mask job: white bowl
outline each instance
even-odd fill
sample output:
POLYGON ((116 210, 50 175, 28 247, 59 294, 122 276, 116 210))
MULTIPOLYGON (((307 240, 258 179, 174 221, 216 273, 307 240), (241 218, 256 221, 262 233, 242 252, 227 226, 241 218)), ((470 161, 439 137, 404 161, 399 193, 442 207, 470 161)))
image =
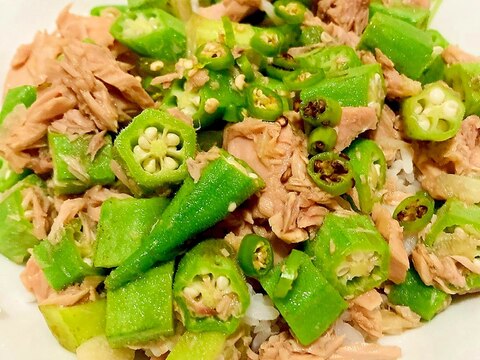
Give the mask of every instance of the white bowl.
MULTIPOLYGON (((22 286, 19 279, 19 274, 22 268, 11 263, 0 255, 0 359, 19 360, 33 359, 38 360, 70 360, 76 357, 61 347, 50 333, 30 294, 22 286)), ((402 347, 403 359, 411 360, 418 359, 424 360, 480 359, 480 301, 476 296, 470 296, 458 301, 426 325, 398 336, 382 338, 382 343, 396 345, 402 347)), ((67 3, 74 3, 73 11, 86 15, 91 6, 116 2, 113 0, 79 0, 75 1, 61 0, 0 0, 0 79, 4 78, 9 63, 16 49, 20 44, 30 42, 37 30, 45 29, 54 30, 56 16, 67 3)), ((442 5, 433 23, 433 27, 441 31, 450 42, 457 44, 472 53, 480 55, 480 23, 478 15, 480 11, 480 3, 472 0, 444 0, 442 5)))

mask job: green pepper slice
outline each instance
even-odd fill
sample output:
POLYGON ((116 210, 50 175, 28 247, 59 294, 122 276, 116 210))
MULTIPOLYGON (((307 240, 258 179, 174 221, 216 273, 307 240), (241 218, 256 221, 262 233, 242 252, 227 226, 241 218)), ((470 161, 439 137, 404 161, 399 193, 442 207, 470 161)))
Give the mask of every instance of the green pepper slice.
POLYGON ((320 26, 307 26, 301 29, 300 41, 303 46, 306 46, 316 44, 321 42, 322 41, 321 36, 322 35, 324 31, 322 27, 320 26))
POLYGON ((237 256, 239 264, 245 275, 252 277, 256 277, 264 275, 270 271, 273 266, 273 251, 269 240, 263 237, 253 234, 249 234, 243 237, 237 256))
POLYGON ((428 193, 424 192, 419 192, 416 194, 406 198, 400 202, 394 211, 393 216, 407 232, 416 232, 426 227, 426 226, 431 220, 435 210, 435 203, 428 193))
POLYGON ((353 169, 356 190, 357 189, 361 211, 368 214, 372 211, 374 202, 378 200, 378 191, 382 189, 386 181, 386 172, 387 166, 385 156, 382 150, 374 141, 366 139, 356 139, 344 153, 350 158, 350 163, 353 169))
POLYGON ((249 292, 244 278, 234 258, 234 251, 224 240, 210 239, 202 242, 186 253, 179 264, 174 283, 174 298, 182 317, 186 329, 194 332, 215 331, 230 334, 236 330, 250 303, 249 292))
POLYGON ((278 55, 281 51, 284 45, 285 41, 285 36, 278 29, 272 28, 264 28, 260 29, 257 29, 250 41, 251 47, 259 53, 267 57, 272 57, 278 55))
POLYGON ((253 84, 246 89, 246 95, 247 110, 250 115, 256 118, 267 121, 274 121, 283 114, 283 109, 282 100, 276 92, 264 86, 256 84, 253 84))
POLYGON ((403 102, 401 108, 401 113, 404 125, 405 134, 410 138, 415 140, 438 141, 444 141, 455 136, 459 130, 465 114, 465 107, 458 94, 443 82, 437 82, 426 86, 422 92, 416 96, 410 97, 403 102))
POLYGON ((306 88, 314 85, 323 80, 325 77, 323 70, 319 69, 315 72, 310 71, 302 69, 297 70, 292 72, 288 74, 282 79, 289 90, 298 91, 302 90, 306 88))
POLYGON ((113 24, 110 31, 114 38, 139 54, 146 56, 171 62, 175 62, 186 53, 186 37, 185 28, 183 22, 163 10, 156 8, 146 8, 126 11, 122 13, 113 24))
POLYGON ((236 63, 237 65, 240 69, 241 73, 245 76, 245 80, 248 82, 253 81, 255 78, 255 73, 254 71, 251 63, 247 56, 248 55, 243 54, 238 58, 236 59, 236 63))
POLYGON ((204 44, 199 47, 196 52, 196 56, 200 64, 203 64, 206 68, 217 71, 231 68, 233 66, 234 60, 233 56, 229 48, 225 45, 218 42, 211 41, 204 44))
POLYGON ((321 125, 326 126, 334 126, 338 125, 341 119, 342 112, 342 108, 339 103, 339 102, 333 99, 325 97, 316 97, 312 99, 302 99, 300 107, 300 114, 303 120, 316 127, 321 125))
POLYGON ((336 145, 337 139, 337 132, 333 128, 320 126, 314 129, 310 134, 308 138, 307 146, 307 150, 310 155, 315 155, 324 152, 332 151, 336 145))
POLYGON ((151 192, 167 185, 180 183, 188 174, 186 160, 194 155, 196 146, 195 130, 166 112, 152 109, 146 109, 131 122, 116 138, 114 144, 114 156, 127 174, 145 192, 151 192))
POLYGON ((275 14, 287 24, 301 24, 304 20, 305 15, 307 8, 301 3, 297 1, 287 0, 279 0, 274 3, 274 8, 275 14))
POLYGON ((333 152, 326 152, 315 155, 311 158, 307 166, 307 171, 309 175, 315 183, 321 190, 325 191, 334 196, 337 196, 345 193, 352 188, 354 184, 353 175, 353 170, 348 160, 340 155, 333 152))
POLYGON ((22 104, 27 108, 35 102, 37 95, 36 87, 28 85, 24 85, 9 89, 5 96, 0 114, 0 124, 2 124, 5 118, 17 105, 22 104))

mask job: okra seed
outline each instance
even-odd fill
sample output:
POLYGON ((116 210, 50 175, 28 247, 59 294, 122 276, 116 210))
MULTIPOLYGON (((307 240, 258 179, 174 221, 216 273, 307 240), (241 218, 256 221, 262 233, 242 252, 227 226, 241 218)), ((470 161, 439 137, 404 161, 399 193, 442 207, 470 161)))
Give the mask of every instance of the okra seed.
POLYGON ((219 276, 216 281, 216 287, 220 290, 222 291, 227 289, 229 285, 230 284, 229 279, 224 276, 219 276))
POLYGON ((435 88, 430 92, 429 97, 430 101, 435 105, 440 105, 445 99, 445 94, 442 90, 438 88, 435 88))
POLYGON ((417 104, 414 109, 415 114, 420 115, 422 112, 423 111, 423 107, 419 104, 417 104))
POLYGON ((136 145, 133 150, 134 156, 137 161, 141 161, 145 159, 148 155, 148 153, 142 149, 139 145, 136 145))
POLYGON ((163 167, 170 170, 174 170, 178 168, 178 164, 176 160, 170 157, 166 157, 164 160, 163 167))
POLYGON ((184 294, 188 297, 193 299, 194 298, 198 297, 200 294, 200 293, 196 288, 190 287, 185 287, 183 290, 184 294))
POLYGON ((145 160, 142 165, 145 170, 146 171, 150 173, 154 173, 155 172, 157 167, 156 165, 156 161, 157 160, 150 158, 146 160, 145 160))
POLYGON ((430 128, 430 122, 427 116, 423 115, 420 115, 418 119, 418 124, 422 129, 427 130, 430 128))
POLYGON ((158 131, 157 128, 153 127, 150 127, 145 130, 145 134, 144 132, 146 138, 151 141, 155 139, 157 135, 158 131))
POLYGON ((237 205, 235 202, 231 202, 228 207, 228 211, 231 212, 232 212, 236 209, 237 205))
POLYGON ((179 145, 180 143, 180 137, 177 135, 173 133, 168 133, 166 139, 166 144, 170 147, 175 147, 179 145))
POLYGON ((149 140, 148 139, 145 135, 141 135, 138 140, 138 145, 144 150, 149 150, 151 149, 151 145, 149 140))
POLYGON ((455 117, 458 111, 458 105, 455 101, 452 100, 446 101, 443 106, 443 110, 445 117, 450 118, 451 118, 455 117))
POLYGON ((245 86, 245 75, 243 74, 239 74, 241 75, 236 76, 234 82, 235 87, 239 90, 243 90, 245 86))
POLYGON ((205 103, 204 110, 209 114, 213 114, 218 108, 220 104, 219 100, 215 98, 208 98, 205 103))
POLYGON ((200 103, 201 99, 200 96, 196 96, 192 97, 192 101, 191 99, 192 104, 198 107, 200 103))
POLYGON ((164 63, 160 60, 159 60, 152 62, 150 65, 150 70, 154 72, 160 71, 164 67, 164 63))

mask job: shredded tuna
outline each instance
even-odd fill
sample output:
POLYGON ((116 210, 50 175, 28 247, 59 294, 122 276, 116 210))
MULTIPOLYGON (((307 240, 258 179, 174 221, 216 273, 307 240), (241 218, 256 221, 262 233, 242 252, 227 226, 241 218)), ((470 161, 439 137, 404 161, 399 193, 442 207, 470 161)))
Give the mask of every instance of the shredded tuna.
POLYGON ((393 305, 389 304, 386 308, 381 309, 382 327, 382 333, 390 335, 399 334, 407 330, 411 329, 416 328, 422 325, 421 321, 421 317, 406 306, 393 305))
POLYGON ((95 132, 97 128, 94 121, 82 114, 82 112, 76 109, 74 109, 66 112, 62 118, 53 122, 49 127, 50 131, 67 135, 80 135, 95 132))
POLYGON ((218 158, 220 155, 219 149, 217 147, 213 147, 207 152, 202 152, 198 153, 194 160, 191 158, 187 159, 187 166, 189 174, 193 178, 194 182, 198 182, 202 171, 210 162, 218 158))
POLYGON ((105 139, 106 131, 104 130, 94 135, 90 141, 89 145, 88 146, 87 153, 91 156, 91 160, 93 161, 96 155, 101 148, 105 145, 106 145, 105 139))
POLYGON ((317 4, 317 16, 325 22, 332 22, 347 31, 352 31, 358 35, 362 33, 368 22, 368 18, 369 10, 368 12, 369 0, 320 0, 317 4))
POLYGON ((356 48, 360 41, 360 37, 356 33, 352 31, 348 31, 343 28, 342 27, 331 22, 327 24, 318 17, 312 15, 314 14, 307 12, 305 16, 304 24, 308 26, 319 26, 323 28, 324 32, 321 37, 322 43, 326 45, 347 45, 356 48))
POLYGON ((82 283, 70 286, 63 290, 58 292, 51 288, 43 272, 33 257, 28 260, 25 268, 20 275, 22 282, 26 289, 34 295, 39 305, 50 305, 71 306, 83 301, 92 301, 96 299, 98 295, 96 289, 103 280, 103 278, 96 276, 86 277, 82 283))
POLYGON ((465 63, 472 63, 479 62, 480 58, 476 56, 470 54, 461 49, 455 45, 448 45, 442 53, 442 57, 444 61, 448 64, 465 63))
POLYGON ((192 69, 192 73, 189 73, 189 76, 186 82, 185 90, 188 91, 193 91, 200 88, 204 85, 209 81, 209 77, 208 72, 206 69, 192 69))
POLYGON ((51 225, 50 218, 52 214, 52 201, 45 195, 43 190, 35 186, 25 188, 22 192, 22 207, 24 210, 25 217, 32 222, 33 228, 33 234, 39 239, 44 239, 46 237, 51 225))
POLYGON ((64 227, 64 225, 71 221, 72 219, 76 217, 79 212, 84 208, 86 204, 85 199, 81 198, 74 199, 69 199, 64 201, 60 206, 57 217, 54 220, 48 237, 50 242, 55 243, 60 240, 59 236, 60 232, 64 227))
POLYGON ((333 330, 329 330, 321 337, 312 344, 308 346, 302 346, 287 332, 283 332, 278 335, 273 336, 261 346, 258 359, 261 360, 325 360, 329 359, 342 360, 362 359, 363 360, 394 360, 400 357, 400 349, 396 347, 386 346, 361 342, 351 343, 347 343, 344 336, 339 336, 335 334, 333 330))
POLYGON ((193 126, 193 121, 192 117, 189 116, 183 112, 178 108, 177 107, 173 107, 173 108, 166 109, 169 113, 171 115, 182 121, 188 125, 193 126))
POLYGON ((228 152, 248 163, 266 183, 266 186, 252 206, 252 218, 256 221, 268 220, 276 236, 289 243, 301 242, 307 239, 309 227, 318 226, 327 212, 326 205, 333 205, 334 201, 329 194, 323 192, 315 186, 306 171, 307 158, 305 138, 302 133, 296 132, 289 123, 283 126, 279 122, 271 123, 253 119, 247 119, 242 122, 233 125, 226 128, 224 134, 224 146, 228 152))
POLYGON ((365 131, 375 129, 377 125, 377 117, 374 109, 370 107, 344 107, 342 110, 342 116, 339 125, 335 127, 337 134, 337 142, 335 146, 335 151, 340 151, 349 146, 352 141, 365 131))
POLYGON ((385 79, 387 90, 387 98, 399 99, 417 95, 422 91, 422 86, 420 82, 411 79, 404 75, 399 73, 394 67, 394 63, 385 55, 378 49, 375 49, 375 55, 378 62, 382 67, 383 72, 385 79))
POLYGON ((398 117, 395 114, 387 105, 384 105, 379 121, 375 130, 371 134, 371 138, 379 145, 383 152, 388 163, 391 164, 395 159, 397 153, 406 143, 401 138, 401 134, 398 129, 399 121, 398 117))
POLYGON ((201 16, 211 19, 218 20, 225 16, 229 17, 233 21, 238 22, 255 11, 255 10, 259 9, 261 2, 260 0, 223 0, 223 1, 205 8, 200 8, 198 12, 201 16))
POLYGON ((69 12, 71 6, 66 6, 57 19, 57 24, 58 30, 63 38, 82 41, 88 39, 99 45, 108 47, 113 45, 114 39, 109 30, 114 20, 112 17, 100 16, 88 16, 86 17, 73 14, 69 12))
POLYGON ((427 285, 434 285, 449 294, 460 294, 468 292, 466 274, 470 273, 480 274, 480 265, 463 256, 438 256, 428 250, 426 246, 421 243, 417 245, 412 254, 413 263, 423 282, 427 285))
POLYGON ((375 203, 372 212, 372 218, 374 221, 377 228, 384 238, 388 240, 391 258, 389 272, 389 280, 390 280, 397 284, 402 283, 405 279, 407 271, 409 268, 409 262, 407 253, 403 243, 403 230, 397 220, 393 219, 389 210, 378 203, 375 203))
POLYGON ((383 301, 381 295, 375 290, 371 290, 354 299, 349 302, 348 318, 347 321, 363 334, 368 339, 375 340, 382 337, 382 318, 380 312, 380 307, 383 301))

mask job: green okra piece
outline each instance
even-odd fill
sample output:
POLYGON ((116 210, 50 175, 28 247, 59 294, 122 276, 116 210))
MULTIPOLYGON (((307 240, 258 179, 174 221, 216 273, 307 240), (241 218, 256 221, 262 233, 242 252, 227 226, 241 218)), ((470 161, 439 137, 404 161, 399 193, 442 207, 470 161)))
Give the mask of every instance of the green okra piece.
POLYGON ((235 158, 225 151, 220 150, 219 157, 211 162, 204 168, 198 181, 194 181, 188 177, 169 205, 164 211, 148 237, 144 239, 140 248, 125 260, 123 264, 113 271, 105 281, 107 288, 113 289, 122 285, 133 279, 150 268, 156 263, 170 260, 179 254, 185 241, 215 225, 244 201, 264 186, 263 180, 244 162, 235 158))
POLYGON ((36 87, 29 85, 24 85, 9 89, 3 100, 3 104, 0 113, 0 124, 2 124, 6 116, 12 112, 17 105, 23 104, 27 108, 31 106, 35 101, 37 96, 37 92, 36 87))
POLYGON ((326 79, 315 85, 301 91, 300 96, 301 100, 305 103, 312 100, 325 97, 333 99, 339 102, 342 107, 363 107, 367 106, 374 107, 379 115, 381 111, 385 97, 385 85, 382 71, 380 65, 376 64, 370 64, 348 69, 345 75, 326 79))
POLYGON ((46 279, 51 287, 56 290, 61 290, 68 286, 81 281, 87 276, 97 275, 101 272, 88 264, 82 257, 80 249, 75 242, 82 235, 76 221, 67 225, 63 230, 57 241, 44 240, 34 247, 32 253, 36 261, 44 274, 46 279))
POLYGON ((128 6, 124 5, 100 5, 93 7, 90 11, 90 15, 93 16, 102 16, 106 12, 110 13, 112 10, 120 12, 124 12, 128 10, 128 6))
POLYGON ((407 137, 417 140, 434 141, 444 141, 455 136, 460 129, 465 113, 465 108, 458 94, 443 82, 437 82, 426 85, 421 93, 406 99, 401 106, 401 114, 404 126, 404 131, 407 137))
POLYGON ((213 331, 228 334, 235 332, 250 303, 250 297, 244 276, 236 261, 234 250, 223 240, 211 239, 202 242, 186 253, 180 262, 175 276, 174 287, 174 294, 175 302, 180 312, 182 321, 188 331, 196 332, 213 331))
POLYGON ((192 332, 186 331, 180 338, 168 356, 166 360, 182 360, 186 359, 205 360, 217 360, 222 353, 224 349, 226 339, 226 335, 218 332, 192 332))
POLYGON ((424 31, 412 25, 401 20, 388 15, 377 12, 373 17, 362 35, 359 47, 361 49, 366 49, 374 52, 376 48, 380 49, 395 65, 396 69, 401 73, 415 80, 419 80, 439 54, 435 54, 434 47, 431 35, 424 31))
POLYGON ((356 214, 340 215, 328 213, 314 240, 307 243, 307 253, 311 255, 314 265, 320 269, 328 281, 345 297, 349 298, 357 296, 378 286, 388 278, 390 255, 388 244, 378 231, 372 221, 368 216, 356 214))
POLYGON ((172 261, 150 270, 135 280, 117 289, 107 291, 106 325, 106 335, 109 342, 113 347, 119 347, 147 342, 158 339, 163 336, 170 336, 174 334, 173 304, 173 297, 172 288, 173 284, 174 262, 172 261))
POLYGON ((66 349, 73 352, 84 342, 96 336, 104 335, 105 331, 105 319, 106 303, 105 299, 99 299, 97 300, 72 306, 50 305, 39 305, 39 309, 52 333, 61 345, 66 349))
POLYGON ((296 271, 296 277, 291 283, 291 289, 289 289, 284 297, 275 297, 275 291, 279 283, 285 263, 281 263, 277 265, 266 275, 259 279, 262 286, 273 301, 275 306, 280 312, 295 336, 302 345, 309 345, 322 335, 336 320, 348 306, 339 293, 327 280, 319 269, 314 266, 308 255, 298 250, 293 250, 287 259, 298 265, 296 271))
POLYGON ((342 76, 348 69, 361 66, 363 64, 353 48, 343 45, 339 45, 337 46, 329 46, 313 50, 305 54, 301 54, 295 58, 302 68, 311 71, 318 71, 319 68, 324 71, 327 77, 342 76))
POLYGON ((197 132, 197 144, 200 151, 207 151, 211 149, 211 148, 215 146, 219 148, 223 147, 223 130, 206 130, 197 132))
POLYGON ((301 29, 300 42, 303 46, 306 46, 316 44, 321 42, 322 41, 321 37, 324 31, 322 27, 320 26, 306 26, 301 29))
POLYGON ((29 250, 37 244, 40 240, 34 234, 34 229, 31 216, 33 209, 23 203, 24 197, 24 192, 30 189, 46 194, 46 188, 44 183, 38 176, 31 174, 0 195, 0 222, 2 225, 0 228, 0 253, 12 261, 18 264, 24 263, 30 255, 29 250))
POLYGON ((380 199, 379 192, 385 184, 386 180, 386 174, 387 166, 385 156, 382 150, 374 141, 367 139, 357 139, 346 149, 345 154, 349 157, 355 180, 355 187, 357 191, 361 211, 367 214, 371 213, 374 203, 380 199))
POLYGON ((183 22, 161 9, 157 8, 147 8, 145 9, 131 9, 122 13, 116 20, 110 28, 110 32, 114 38, 139 54, 169 62, 175 62, 181 57, 186 55, 186 37, 185 28, 183 22))
POLYGON ((451 300, 451 296, 448 294, 432 286, 425 285, 418 274, 414 269, 410 268, 403 283, 393 285, 388 293, 388 300, 393 304, 407 306, 413 311, 421 316, 425 320, 429 321, 438 313, 447 307, 451 300))
POLYGON ((459 93, 465 105, 465 114, 466 116, 474 114, 480 115, 480 63, 456 63, 448 66, 445 71, 445 80, 453 89, 459 93))
MULTIPOLYGON (((447 256, 461 256, 465 257, 471 261, 475 262, 480 255, 480 207, 477 205, 468 205, 459 200, 454 198, 449 198, 436 213, 436 217, 431 226, 425 238, 425 244, 435 255, 440 257, 447 256)), ((450 288, 456 293, 461 293, 477 291, 480 287, 479 275, 468 270, 465 270, 464 275, 466 279, 466 286, 462 288, 450 288)))
POLYGON ((430 10, 421 7, 415 6, 396 5, 390 6, 386 6, 379 2, 371 2, 369 6, 369 18, 371 18, 377 13, 381 13, 390 16, 408 23, 422 30, 426 30, 430 17, 430 10))
POLYGON ((95 252, 93 260, 96 267, 112 268, 118 266, 141 245, 142 239, 147 236, 164 210, 169 205, 169 199, 162 197, 155 197, 147 199, 118 199, 112 198, 105 201, 101 207, 100 217, 97 228, 95 252))
POLYGON ((105 144, 96 154, 94 158, 88 153, 89 144, 92 139, 93 135, 81 135, 72 140, 66 135, 49 131, 48 136, 49 147, 53 165, 53 184, 55 193, 60 195, 67 194, 77 194, 82 192, 95 185, 107 185, 115 182, 115 176, 110 168, 110 164, 112 157, 112 141, 109 135, 105 136, 105 144))
POLYGON ((123 169, 128 177, 135 184, 135 189, 131 189, 137 196, 145 193, 151 193, 182 182, 188 174, 186 160, 195 154, 196 140, 195 132, 193 128, 164 111, 152 109, 146 109, 140 115, 136 116, 128 126, 122 130, 115 140, 113 151, 113 157, 123 169))

